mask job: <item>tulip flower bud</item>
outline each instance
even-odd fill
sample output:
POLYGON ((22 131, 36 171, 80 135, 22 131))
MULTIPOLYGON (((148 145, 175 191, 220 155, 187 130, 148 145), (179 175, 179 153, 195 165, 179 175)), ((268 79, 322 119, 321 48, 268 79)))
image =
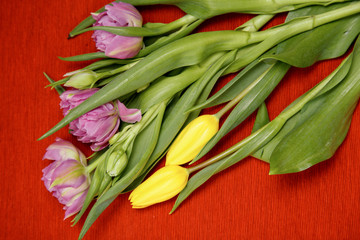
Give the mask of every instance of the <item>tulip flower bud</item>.
POLYGON ((90 70, 85 70, 71 76, 69 80, 64 84, 64 86, 69 87, 71 87, 82 90, 85 89, 91 88, 96 81, 97 81, 97 77, 96 73, 90 70))
POLYGON ((129 199, 131 203, 133 208, 144 208, 157 203, 165 201, 173 197, 183 190, 187 183, 189 175, 188 169, 178 166, 165 166, 156 172, 145 181, 141 184, 130 194, 129 199))
MULTIPOLYGON (((143 37, 133 37, 121 36, 117 35, 101 30, 96 30, 92 37, 96 43, 96 47, 101 51, 105 52, 106 56, 114 58, 123 59, 131 58, 137 55, 143 45, 143 37)), ((93 13, 92 15, 96 22, 93 26, 129 27, 142 27, 142 17, 135 7, 128 3, 120 2, 114 2, 110 4, 105 6, 105 11, 101 13, 93 13)))
POLYGON ((122 150, 115 151, 111 153, 108 159, 107 166, 107 172, 111 177, 115 177, 119 175, 125 168, 127 166, 128 160, 126 153, 121 149, 122 150))
POLYGON ((196 157, 196 156, 211 138, 215 135, 219 128, 219 120, 216 116, 212 115, 202 115, 189 123, 181 132, 170 147, 166 157, 166 165, 181 165, 189 162, 196 157))

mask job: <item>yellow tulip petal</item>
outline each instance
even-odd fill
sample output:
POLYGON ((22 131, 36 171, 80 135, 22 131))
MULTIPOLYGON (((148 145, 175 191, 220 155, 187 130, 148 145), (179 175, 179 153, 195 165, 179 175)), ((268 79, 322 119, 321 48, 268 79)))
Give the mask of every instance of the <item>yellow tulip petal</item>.
POLYGON ((192 121, 183 129, 169 149, 166 158, 166 165, 181 165, 189 162, 195 158, 196 156, 206 144, 217 132, 219 128, 219 120, 216 116, 212 115, 202 115, 192 121))
POLYGON ((141 184, 130 194, 129 199, 134 209, 135 208, 144 208, 157 203, 165 201, 177 195, 186 185, 188 180, 189 174, 186 168, 183 168, 179 166, 166 166, 161 168, 145 181, 141 184))

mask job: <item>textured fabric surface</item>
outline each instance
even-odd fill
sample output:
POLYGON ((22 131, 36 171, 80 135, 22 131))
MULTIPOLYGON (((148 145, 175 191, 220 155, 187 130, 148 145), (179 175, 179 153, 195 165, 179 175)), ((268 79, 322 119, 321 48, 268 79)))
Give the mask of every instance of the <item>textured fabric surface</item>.
MULTIPOLYGON (((360 239, 360 108, 356 109, 348 136, 333 158, 301 173, 278 176, 268 176, 269 165, 250 158, 217 175, 188 198, 173 215, 169 214, 175 199, 141 210, 133 210, 127 199, 130 194, 124 194, 114 201, 89 230, 84 239, 272 239, 360 239)), ((84 219, 71 228, 71 219, 63 220, 64 212, 61 205, 46 189, 41 181, 42 169, 51 162, 42 159, 46 148, 57 136, 70 141, 89 156, 89 146, 77 142, 65 128, 45 140, 35 141, 62 118, 57 92, 43 87, 48 84, 42 73, 46 72, 55 79, 60 79, 64 73, 83 67, 86 63, 69 63, 58 60, 56 56, 68 56, 97 51, 90 32, 67 41, 67 33, 81 20, 108 2, 103 0, 24 1, 20 2, 4 0, 0 12, 0 33, 1 37, 0 64, 2 84, 0 90, 1 107, 0 129, 1 135, 0 186, 0 239, 77 239, 84 219)), ((267 101, 271 119, 296 98, 330 73, 342 60, 337 59, 320 63, 306 69, 291 69, 282 82, 267 101)), ((154 6, 139 8, 145 21, 169 22, 184 14, 174 7, 154 6)), ((249 15, 231 14, 214 18, 203 24, 197 31, 232 29, 249 19, 249 15)), ((255 116, 253 115, 229 134, 207 157, 219 153, 250 133, 255 116)), ((269 24, 280 24, 284 18, 282 14, 269 24)), ((231 76, 223 79, 217 86, 216 91, 229 80, 231 76)), ((220 108, 214 107, 202 113, 212 113, 220 108)))

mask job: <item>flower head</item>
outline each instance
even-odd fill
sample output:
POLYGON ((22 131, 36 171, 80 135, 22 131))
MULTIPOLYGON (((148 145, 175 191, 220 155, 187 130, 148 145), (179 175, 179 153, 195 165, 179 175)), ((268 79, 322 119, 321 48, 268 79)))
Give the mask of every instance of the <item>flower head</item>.
MULTIPOLYGON (((94 151, 98 151, 106 147, 110 138, 117 132, 121 120, 132 123, 140 121, 141 117, 141 112, 137 109, 127 109, 124 104, 120 103, 117 99, 114 103, 110 102, 100 106, 90 111, 78 118, 72 121, 69 126, 72 134, 77 137, 79 141, 86 143, 91 143, 91 149, 94 151)), ((70 90, 66 91, 60 95, 61 103, 60 101, 60 106, 63 110, 63 114, 67 115, 69 111, 77 106, 98 91, 95 87, 94 89, 80 90, 70 90)))
POLYGON ((189 162, 196 157, 196 156, 211 138, 215 135, 219 128, 219 120, 216 116, 212 115, 202 115, 192 121, 183 129, 169 149, 166 158, 166 165, 179 165, 184 164, 189 162))
POLYGON ((86 158, 83 153, 72 144, 59 138, 57 138, 55 143, 52 144, 48 147, 43 159, 55 160, 51 164, 42 170, 43 174, 42 180, 44 181, 45 186, 49 192, 53 192, 53 196, 57 198, 61 204, 64 204, 65 215, 65 219, 75 214, 81 210, 90 184, 90 179, 85 168, 87 164, 86 162, 86 158))
MULTIPOLYGON (((106 31, 100 30, 95 30, 92 37, 96 43, 96 47, 101 51, 105 52, 105 55, 110 57, 122 59, 130 58, 135 56, 139 52, 142 47, 142 37, 134 37, 120 36, 106 31)), ((92 16, 96 21, 93 26, 101 26, 124 27, 142 27, 142 17, 135 7, 130 4, 122 2, 114 2, 105 6, 105 11, 101 13, 93 13, 92 16)))
POLYGON ((178 166, 165 166, 156 172, 145 181, 136 188, 130 195, 129 199, 134 209, 135 208, 144 208, 157 203, 165 201, 172 198, 183 190, 187 183, 189 175, 188 169, 178 166))

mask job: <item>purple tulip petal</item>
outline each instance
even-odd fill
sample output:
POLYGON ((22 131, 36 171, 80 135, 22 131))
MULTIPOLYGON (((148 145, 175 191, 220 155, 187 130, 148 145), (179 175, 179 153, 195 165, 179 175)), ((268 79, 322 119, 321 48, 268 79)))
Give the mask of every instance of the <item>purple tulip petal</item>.
POLYGON ((86 170, 86 158, 82 152, 69 142, 58 138, 55 143, 51 144, 47 149, 47 151, 43 157, 54 161, 42 170, 43 174, 42 179, 47 190, 53 193, 53 196, 57 198, 60 203, 65 205, 64 209, 66 209, 65 218, 70 216, 80 211, 86 196, 90 183, 90 179, 86 170))
MULTIPOLYGON (((98 151, 106 147, 110 138, 117 132, 120 124, 118 109, 111 101, 94 109, 74 120, 69 125, 71 133, 78 138, 78 140, 84 143, 91 143, 91 149, 94 151, 98 151)), ((95 93, 99 89, 89 89, 87 90, 72 90, 66 91, 62 94, 60 106, 63 107, 64 113, 66 116, 67 112, 84 101, 89 97, 95 93)), ((46 157, 52 157, 51 154, 58 155, 57 151, 53 153, 48 152, 46 157)))
MULTIPOLYGON (((131 58, 137 55, 137 54, 141 49, 143 44, 142 41, 142 37, 130 37, 120 36, 101 30, 95 30, 92 37, 96 44, 97 49, 105 53, 105 55, 110 57, 122 59, 131 58)), ((142 17, 135 7, 130 4, 122 2, 114 2, 105 6, 105 11, 99 14, 97 13, 92 14, 93 18, 97 21, 92 26, 101 26, 124 27, 130 26, 131 27, 142 27, 142 17)))
POLYGON ((65 141, 59 138, 57 138, 55 143, 52 144, 48 147, 43 159, 55 160, 59 160, 74 159, 80 161, 81 163, 86 165, 86 159, 85 155, 74 146, 74 145, 67 141, 65 141))
POLYGON ((141 15, 133 5, 126 3, 119 3, 113 2, 112 5, 114 6, 108 5, 105 7, 110 18, 111 18, 121 26, 125 26, 140 27, 142 26, 142 17, 141 15))
POLYGON ((118 36, 114 36, 109 42, 106 47, 105 54, 107 56, 120 59, 124 59, 131 58, 137 55, 137 54, 140 50, 142 47, 142 37, 134 37, 118 36))
POLYGON ((64 220, 80 211, 82 207, 86 197, 87 191, 85 191, 80 195, 68 206, 64 206, 64 210, 66 210, 64 220))
POLYGON ((117 106, 119 110, 119 115, 122 121, 126 122, 131 123, 139 122, 141 119, 141 111, 138 109, 128 109, 124 104, 119 101, 117 101, 117 106))
POLYGON ((88 180, 84 175, 80 177, 82 183, 77 187, 76 188, 72 187, 65 187, 57 189, 57 191, 59 194, 58 198, 59 200, 59 201, 67 203, 71 201, 75 196, 87 190, 89 185, 88 180))

